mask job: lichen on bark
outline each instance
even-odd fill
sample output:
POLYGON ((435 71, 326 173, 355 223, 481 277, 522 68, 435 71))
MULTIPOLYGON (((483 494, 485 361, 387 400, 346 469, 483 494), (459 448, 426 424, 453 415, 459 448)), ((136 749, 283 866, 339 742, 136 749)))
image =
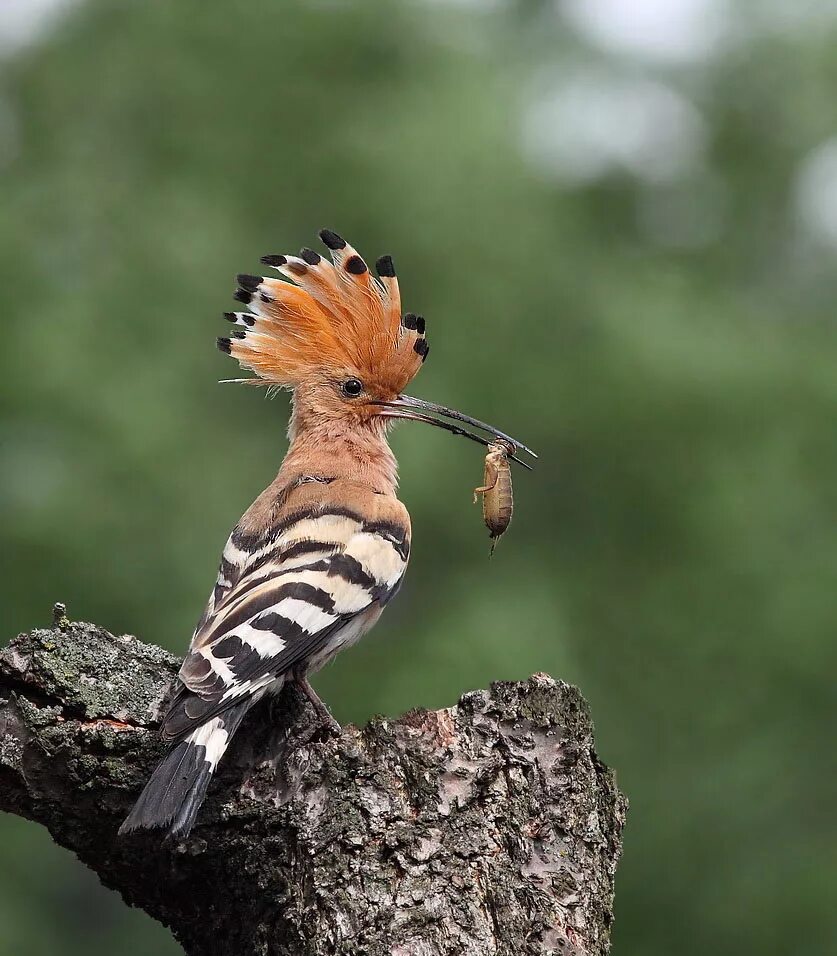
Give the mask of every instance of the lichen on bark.
POLYGON ((553 954, 605 954, 609 949, 614 877, 626 807, 610 772, 597 760, 587 705, 576 688, 542 675, 465 694, 455 706, 438 711, 412 710, 396 720, 377 717, 361 728, 347 727, 339 737, 298 745, 293 730, 308 718, 304 703, 289 688, 275 704, 255 707, 235 739, 190 839, 165 847, 154 833, 119 840, 115 831, 162 750, 155 729, 179 661, 161 649, 59 616, 57 627, 22 634, 0 653, 0 808, 41 823, 124 898, 169 926, 190 956, 315 956, 322 954, 413 956, 553 954))

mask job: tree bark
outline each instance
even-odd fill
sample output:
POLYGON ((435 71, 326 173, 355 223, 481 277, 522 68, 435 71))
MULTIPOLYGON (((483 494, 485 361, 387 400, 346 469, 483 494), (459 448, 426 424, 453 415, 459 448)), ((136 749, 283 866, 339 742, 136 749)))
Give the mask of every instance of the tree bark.
POLYGON ((58 616, 55 627, 22 634, 0 653, 0 808, 40 823, 122 896, 171 928, 189 956, 420 956, 554 954, 608 953, 614 876, 627 804, 596 755, 587 707, 578 689, 541 674, 519 683, 503 682, 464 695, 456 706, 437 711, 413 710, 396 720, 375 717, 364 728, 347 727, 339 737, 294 744, 287 728, 303 726, 310 711, 291 688, 273 704, 256 706, 234 740, 190 838, 168 847, 153 833, 118 839, 116 831, 162 751, 156 732, 160 711, 179 662, 162 649, 58 616))

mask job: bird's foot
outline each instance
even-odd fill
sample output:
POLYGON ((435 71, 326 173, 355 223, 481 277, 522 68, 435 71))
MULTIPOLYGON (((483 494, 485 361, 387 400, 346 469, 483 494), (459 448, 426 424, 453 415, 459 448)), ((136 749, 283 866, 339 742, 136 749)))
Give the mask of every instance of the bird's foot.
POLYGON ((295 684, 304 695, 313 708, 317 718, 316 722, 308 727, 299 735, 295 736, 294 743, 300 745, 307 744, 317 736, 321 734, 326 737, 331 736, 339 736, 342 732, 342 728, 338 721, 332 716, 328 708, 311 686, 304 673, 294 672, 294 678, 295 684))

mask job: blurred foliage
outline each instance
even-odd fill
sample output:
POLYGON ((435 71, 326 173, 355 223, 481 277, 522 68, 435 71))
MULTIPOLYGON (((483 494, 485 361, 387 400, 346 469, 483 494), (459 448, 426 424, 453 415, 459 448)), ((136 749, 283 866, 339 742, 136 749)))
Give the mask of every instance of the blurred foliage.
MULTIPOLYGON (((393 436, 414 528, 414 553, 405 588, 372 636, 317 679, 341 721, 452 703, 464 690, 542 670, 579 684, 593 707, 599 750, 632 802, 616 898, 615 955, 827 953, 834 945, 835 783, 824 770, 832 755, 837 483, 837 338, 833 252, 807 237, 793 209, 793 178, 805 155, 835 132, 835 30, 755 35, 702 63, 663 76, 694 101, 708 132, 702 169, 676 184, 615 172, 571 186, 533 166, 520 145, 523 119, 544 67, 573 64, 635 69, 575 39, 547 4, 492 5, 489 11, 432 3, 297 3, 165 4, 98 0, 79 6, 46 41, 3 64, 4 100, 16 145, 2 171, 4 218, 0 231, 0 301, 5 319, 0 364, 0 514, 4 637, 47 621, 53 600, 65 600, 73 615, 183 651, 214 576, 220 548, 237 517, 273 475, 285 448, 287 402, 215 382, 236 372, 214 346, 238 271, 252 272, 263 253, 293 251, 330 225, 369 255, 394 254, 407 308, 428 315, 432 356, 412 391, 496 422, 541 452, 536 472, 518 474, 516 519, 493 559, 471 491, 482 473, 479 450, 434 430, 406 425, 393 436), (700 242, 664 243, 648 219, 694 215, 710 186, 724 198, 718 230, 700 242)), ((20 956, 176 953, 164 929, 125 907, 35 827, 6 818, 0 824, 0 953, 20 956)))

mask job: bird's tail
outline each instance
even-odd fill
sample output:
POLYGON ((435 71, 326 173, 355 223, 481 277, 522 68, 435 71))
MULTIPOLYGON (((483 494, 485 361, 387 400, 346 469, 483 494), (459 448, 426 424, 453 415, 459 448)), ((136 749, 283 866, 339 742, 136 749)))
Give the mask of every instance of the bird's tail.
POLYGON ((157 766, 130 813, 118 830, 121 835, 140 829, 166 828, 170 838, 186 837, 191 830, 198 812, 204 800, 212 775, 252 701, 245 700, 209 720, 175 745, 157 766))

